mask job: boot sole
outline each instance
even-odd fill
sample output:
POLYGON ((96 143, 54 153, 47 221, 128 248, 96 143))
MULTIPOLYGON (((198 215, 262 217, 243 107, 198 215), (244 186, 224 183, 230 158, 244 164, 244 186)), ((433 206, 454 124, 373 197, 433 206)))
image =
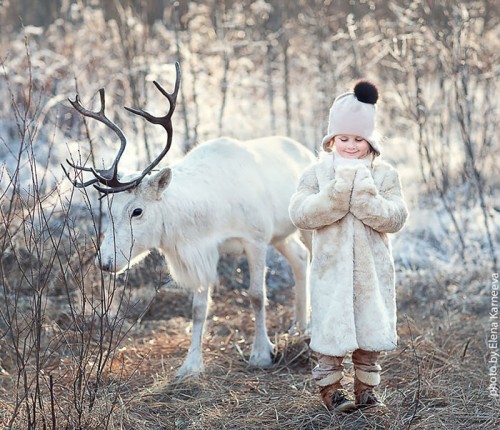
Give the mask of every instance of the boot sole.
POLYGON ((356 408, 362 410, 363 410, 380 407, 381 408, 386 408, 386 406, 384 403, 380 402, 372 404, 356 404, 356 408))
POLYGON ((347 413, 355 411, 357 408, 356 404, 353 402, 351 401, 347 401, 333 409, 335 413, 347 413))

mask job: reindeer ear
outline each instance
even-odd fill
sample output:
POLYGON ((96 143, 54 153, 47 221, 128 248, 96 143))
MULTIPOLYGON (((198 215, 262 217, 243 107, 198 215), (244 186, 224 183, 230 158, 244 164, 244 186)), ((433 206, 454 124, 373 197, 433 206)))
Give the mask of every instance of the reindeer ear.
POLYGON ((148 179, 147 186, 147 192, 153 197, 159 200, 163 192, 168 186, 171 180, 172 172, 170 168, 162 168, 161 170, 153 175, 148 179))

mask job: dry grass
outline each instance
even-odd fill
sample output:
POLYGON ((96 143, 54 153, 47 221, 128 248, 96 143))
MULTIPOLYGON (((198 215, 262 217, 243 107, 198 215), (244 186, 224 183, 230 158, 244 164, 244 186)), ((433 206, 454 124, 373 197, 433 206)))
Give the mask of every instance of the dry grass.
MULTIPOLYGON (((373 429, 497 428, 500 423, 497 407, 489 396, 486 387, 483 339, 476 334, 482 329, 480 322, 472 319, 463 324, 458 315, 455 321, 448 321, 447 328, 434 332, 435 326, 425 327, 403 316, 400 321, 401 349, 387 354, 382 359, 384 374, 380 391, 388 407, 384 410, 360 411, 344 416, 333 416, 323 406, 310 379, 310 370, 315 363, 305 338, 282 333, 287 328, 275 322, 278 351, 276 364, 269 370, 254 370, 247 368, 240 351, 247 357, 251 334, 247 320, 249 311, 238 315, 242 305, 234 307, 237 296, 235 292, 221 289, 214 299, 213 315, 231 315, 223 324, 212 320, 208 327, 208 337, 205 342, 206 374, 194 380, 176 382, 173 377, 174 371, 181 363, 187 347, 182 328, 177 334, 166 329, 156 334, 154 344, 142 347, 151 352, 147 364, 153 369, 163 371, 154 381, 137 388, 141 394, 129 404, 129 417, 138 417, 148 423, 157 423, 150 428, 183 429, 317 429, 331 428, 354 429, 366 428, 373 429)), ((282 319, 282 315, 272 314, 269 320, 282 319)))
MULTIPOLYGON (((252 313, 247 295, 245 260, 236 263, 224 261, 221 265, 221 284, 215 289, 204 340, 205 374, 197 378, 176 380, 174 374, 183 362, 189 346, 191 314, 189 293, 164 286, 155 292, 154 286, 168 278, 164 266, 154 255, 131 270, 128 287, 118 286, 118 290, 131 292, 135 305, 127 308, 122 332, 127 334, 117 346, 100 377, 96 376, 92 356, 99 353, 99 342, 106 344, 110 335, 105 333, 105 342, 96 337, 100 329, 88 330, 88 321, 68 318, 63 296, 51 296, 45 308, 46 351, 53 350, 40 356, 47 360, 41 364, 46 385, 40 392, 45 393, 45 411, 52 411, 46 404, 53 399, 56 405, 57 425, 53 425, 50 415, 38 421, 48 428, 117 429, 215 429, 449 429, 496 429, 500 424, 498 405, 488 393, 487 360, 487 300, 477 300, 469 309, 451 297, 444 305, 431 306, 431 300, 422 300, 423 289, 415 287, 427 278, 417 279, 415 272, 401 274, 399 320, 400 348, 382 356, 383 377, 380 392, 388 407, 338 416, 330 414, 322 404, 310 376, 315 359, 304 336, 287 334, 292 317, 293 289, 288 287, 289 277, 280 259, 274 258, 268 277, 270 285, 267 317, 269 333, 277 346, 275 364, 269 369, 252 369, 247 366, 253 335, 252 313), (87 401, 79 422, 74 415, 79 392, 75 389, 79 365, 84 365, 86 391, 81 398, 87 401), (88 340, 87 355, 80 359, 76 350, 88 340), (95 401, 88 401, 93 383, 96 387, 95 401)), ((15 357, 4 354, 8 337, 0 340, 0 423, 5 426, 15 407, 16 393, 23 392, 17 380, 15 357)), ((347 359, 347 385, 352 389, 352 370, 347 359)), ((11 428, 28 428, 24 422, 11 428)), ((97 275, 89 269, 88 276, 97 275)))
MULTIPOLYGON (((419 320, 419 308, 406 310, 414 317, 401 315, 399 328, 401 349, 384 355, 381 362, 384 372, 380 390, 388 409, 363 411, 341 416, 331 415, 322 404, 310 377, 314 360, 305 337, 285 334, 291 317, 292 290, 283 288, 275 292, 270 299, 268 316, 270 331, 277 345, 276 365, 266 370, 248 368, 245 359, 249 354, 252 337, 251 313, 244 291, 221 286, 216 290, 204 340, 206 373, 198 378, 178 381, 173 378, 187 351, 189 340, 189 296, 181 291, 165 290, 157 298, 156 309, 164 308, 159 320, 150 312, 141 324, 132 329, 107 374, 106 384, 111 392, 120 391, 108 428, 147 429, 369 429, 466 429, 495 429, 500 425, 498 407, 488 395, 485 360, 484 331, 480 318, 470 317, 466 320, 457 314, 446 321, 419 320), (171 318, 166 317, 171 309, 171 318)), ((5 374, 2 378, 0 404, 6 408, 9 403, 9 376, 5 374)), ((71 380, 70 369, 62 361, 53 370, 61 376, 64 371, 71 380)), ((99 428, 99 424, 87 422, 87 428, 99 428)), ((348 382, 352 385, 352 375, 349 371, 348 382)))

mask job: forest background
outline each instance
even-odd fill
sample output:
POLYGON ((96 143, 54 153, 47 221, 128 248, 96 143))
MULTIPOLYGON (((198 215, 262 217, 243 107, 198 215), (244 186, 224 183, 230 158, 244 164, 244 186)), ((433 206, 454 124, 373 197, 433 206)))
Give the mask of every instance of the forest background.
POLYGON ((280 0, 208 1, 0 0, 0 425, 6 428, 252 429, 387 428, 498 428, 498 246, 500 235, 500 173, 498 133, 499 18, 497 1, 396 1, 280 0), (123 128, 131 143, 122 166, 136 171, 157 155, 164 143, 163 133, 123 110, 123 106, 142 107, 159 115, 166 106, 151 82, 156 79, 167 89, 174 85, 176 60, 181 63, 182 81, 174 123, 174 144, 164 163, 171 163, 200 142, 224 135, 245 139, 274 134, 290 135, 315 152, 327 128, 329 108, 335 96, 350 89, 358 78, 368 78, 380 86, 378 126, 384 136, 383 157, 399 169, 411 215, 407 227, 392 238, 398 283, 400 348, 383 356, 383 394, 388 410, 358 413, 343 417, 331 416, 322 406, 309 375, 315 359, 307 348, 308 337, 287 334, 292 317, 293 281, 288 264, 271 249, 268 256, 268 324, 278 348, 276 363, 271 370, 254 371, 245 366, 253 336, 245 260, 222 261, 205 339, 207 374, 195 380, 178 382, 173 377, 188 348, 190 322, 190 295, 174 286, 168 275, 168 262, 155 252, 124 275, 112 276, 102 273, 92 264, 101 230, 107 222, 96 192, 75 192, 59 165, 72 156, 108 165, 118 146, 115 138, 99 124, 81 119, 66 99, 79 93, 85 106, 96 104, 98 88, 106 88, 108 115, 123 128))

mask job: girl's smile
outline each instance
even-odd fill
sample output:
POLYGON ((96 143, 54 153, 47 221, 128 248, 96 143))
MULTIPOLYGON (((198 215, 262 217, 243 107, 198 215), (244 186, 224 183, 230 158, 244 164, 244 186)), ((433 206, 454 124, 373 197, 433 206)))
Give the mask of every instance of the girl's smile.
POLYGON ((357 159, 366 157, 370 151, 370 144, 366 140, 359 136, 351 135, 338 135, 334 137, 334 144, 338 153, 341 157, 348 158, 357 159))

